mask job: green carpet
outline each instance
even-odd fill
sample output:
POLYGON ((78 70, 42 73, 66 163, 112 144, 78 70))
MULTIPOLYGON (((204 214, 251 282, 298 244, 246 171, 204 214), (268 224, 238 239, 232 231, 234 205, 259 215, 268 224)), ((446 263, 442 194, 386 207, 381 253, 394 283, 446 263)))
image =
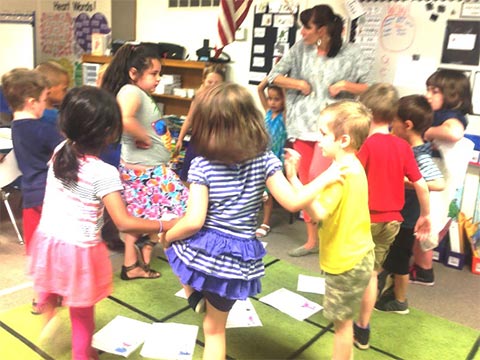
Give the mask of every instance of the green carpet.
MULTIPOLYGON (((374 312, 371 324, 371 348, 366 351, 355 350, 354 359, 404 359, 435 360, 480 359, 480 352, 476 351, 478 347, 479 335, 478 331, 412 308, 409 315, 389 314, 374 312)), ((303 321, 298 321, 252 297, 252 302, 262 322, 263 327, 227 329, 227 353, 229 359, 330 359, 334 334, 330 325, 320 312, 303 321)), ((96 306, 96 325, 99 330, 117 315, 121 315, 147 322, 175 322, 202 326, 202 316, 194 313, 188 308, 185 300, 173 295, 181 288, 164 258, 153 260, 152 267, 163 272, 160 280, 121 281, 116 273, 113 295, 96 306)), ((39 339, 42 327, 42 317, 30 315, 30 305, 26 304, 10 311, 0 314, 0 360, 19 359, 47 359, 70 360, 70 329, 67 309, 61 309, 48 339, 39 339)), ((307 271, 289 263, 267 256, 264 261, 267 265, 264 279, 262 296, 283 287, 296 292, 298 274, 318 276, 318 273, 307 271)), ((203 334, 200 329, 193 359, 201 359, 203 352, 203 334)), ((321 304, 322 296, 314 294, 300 293, 307 298, 321 304)), ((121 357, 102 352, 100 359, 117 359, 121 357)), ((139 348, 128 359, 141 359, 139 348)))

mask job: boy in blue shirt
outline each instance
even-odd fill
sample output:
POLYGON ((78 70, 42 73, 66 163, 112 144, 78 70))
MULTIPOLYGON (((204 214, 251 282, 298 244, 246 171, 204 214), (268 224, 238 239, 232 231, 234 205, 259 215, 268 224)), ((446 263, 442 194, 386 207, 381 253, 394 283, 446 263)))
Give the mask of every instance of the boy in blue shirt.
MULTIPOLYGON (((407 290, 409 279, 409 265, 413 250, 413 245, 415 240, 414 227, 420 213, 420 206, 415 192, 410 182, 405 181, 405 203, 401 213, 404 219, 399 232, 391 246, 383 266, 386 272, 393 274, 394 284, 392 288, 386 290, 374 306, 376 310, 401 314, 408 314, 407 290)), ((445 182, 442 174, 432 159, 432 150, 431 143, 425 143, 423 137, 426 130, 431 126, 433 119, 433 110, 425 97, 420 95, 410 95, 399 99, 397 114, 392 123, 392 130, 395 135, 406 140, 412 147, 419 170, 425 180, 430 191, 440 191, 444 189, 445 182)))

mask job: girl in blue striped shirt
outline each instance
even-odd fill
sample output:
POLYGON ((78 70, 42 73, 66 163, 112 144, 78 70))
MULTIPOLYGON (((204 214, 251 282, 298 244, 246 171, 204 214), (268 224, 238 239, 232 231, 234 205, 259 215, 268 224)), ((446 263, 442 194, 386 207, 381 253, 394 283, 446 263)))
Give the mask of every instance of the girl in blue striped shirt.
POLYGON ((199 156, 192 161, 188 177, 190 189, 186 215, 172 228, 160 237, 174 273, 178 276, 185 290, 190 306, 197 312, 206 311, 203 326, 205 337, 204 359, 226 359, 225 328, 228 314, 236 300, 242 300, 261 292, 260 278, 265 274, 262 259, 267 252, 255 235, 257 216, 262 203, 262 194, 266 186, 278 202, 289 211, 297 211, 312 201, 319 189, 341 178, 336 174, 321 176, 300 190, 294 190, 283 174, 281 161, 269 149, 269 136, 265 127, 263 115, 256 106, 252 96, 244 87, 231 83, 224 83, 206 90, 198 95, 198 105, 192 117, 192 142, 199 156))

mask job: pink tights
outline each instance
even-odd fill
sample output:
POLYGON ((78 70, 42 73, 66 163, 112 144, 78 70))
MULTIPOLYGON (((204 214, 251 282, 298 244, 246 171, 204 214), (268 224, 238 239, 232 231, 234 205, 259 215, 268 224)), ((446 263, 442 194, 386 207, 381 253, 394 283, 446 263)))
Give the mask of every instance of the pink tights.
POLYGON ((95 327, 94 318, 94 305, 89 307, 69 307, 72 330, 72 358, 75 360, 81 360, 98 359, 98 355, 95 350, 91 347, 92 339, 95 327))
MULTIPOLYGON (((91 346, 92 339, 95 328, 94 317, 94 306, 88 307, 70 307, 69 309, 72 331, 72 360, 87 360, 98 359, 98 354, 91 346)), ((50 293, 40 293, 38 299, 39 304, 46 309, 52 309, 48 312, 53 316, 53 311, 57 305, 58 295, 50 293)))

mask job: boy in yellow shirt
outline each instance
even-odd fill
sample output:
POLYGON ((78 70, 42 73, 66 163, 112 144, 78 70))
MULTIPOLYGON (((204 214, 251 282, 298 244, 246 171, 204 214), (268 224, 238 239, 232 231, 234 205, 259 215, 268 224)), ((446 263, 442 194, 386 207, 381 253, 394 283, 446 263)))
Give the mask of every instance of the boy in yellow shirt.
MULTIPOLYGON (((370 217, 368 205, 368 187, 366 175, 362 165, 356 156, 356 152, 368 135, 371 115, 364 105, 351 101, 341 101, 328 106, 320 114, 320 131, 322 138, 319 144, 322 149, 323 155, 332 159, 332 165, 326 172, 340 170, 344 175, 343 181, 335 183, 319 191, 316 197, 306 209, 314 221, 319 223, 318 232, 320 240, 320 267, 326 274, 326 290, 324 300, 324 316, 334 323, 335 334, 332 359, 351 359, 353 350, 353 319, 358 313, 363 295, 373 273, 374 257, 374 246, 370 229, 370 217)), ((287 177, 293 186, 298 189, 302 187, 295 170, 299 160, 298 154, 290 151, 286 158, 285 165, 287 177)))

